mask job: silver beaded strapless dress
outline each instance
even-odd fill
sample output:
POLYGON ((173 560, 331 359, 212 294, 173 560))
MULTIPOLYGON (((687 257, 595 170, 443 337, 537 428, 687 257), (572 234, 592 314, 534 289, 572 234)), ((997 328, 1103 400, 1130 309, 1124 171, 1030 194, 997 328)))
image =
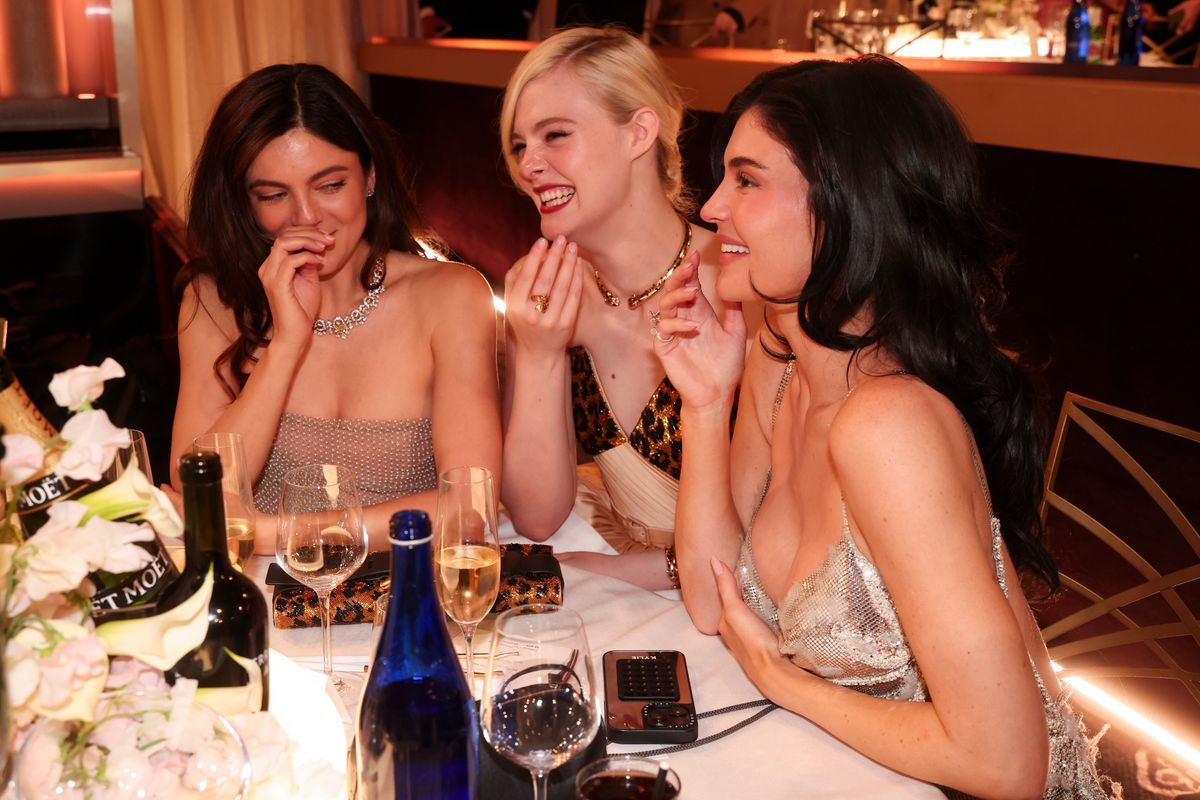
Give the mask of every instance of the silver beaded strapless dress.
POLYGON ((273 514, 278 512, 281 481, 285 472, 294 467, 315 463, 336 463, 350 468, 356 475, 362 504, 366 506, 437 488, 437 475, 432 440, 432 422, 428 418, 395 420, 327 419, 284 413, 265 467, 254 488, 254 501, 259 513, 273 514))
MULTIPOLYGON (((890 595, 877 570, 853 542, 843 502, 842 534, 818 569, 792 585, 778 608, 762 588, 754 561, 750 531, 743 538, 736 572, 744 600, 779 636, 779 651, 796 665, 834 683, 883 699, 918 701, 928 700, 926 685, 910 649, 890 595)), ((1046 715, 1051 749, 1045 800, 1104 800, 1121 797, 1121 787, 1097 775, 1097 737, 1089 738, 1080 718, 1068 704, 1069 692, 1065 690, 1057 699, 1051 697, 1031 659, 1046 715)), ((997 579, 1007 596, 999 519, 991 518, 993 553, 997 579)), ((949 798, 968 797, 952 790, 945 790, 949 798)))

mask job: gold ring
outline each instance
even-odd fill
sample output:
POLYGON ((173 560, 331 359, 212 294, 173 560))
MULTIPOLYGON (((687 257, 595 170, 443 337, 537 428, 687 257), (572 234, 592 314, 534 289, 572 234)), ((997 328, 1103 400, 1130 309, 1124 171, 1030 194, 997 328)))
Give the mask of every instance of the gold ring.
POLYGON ((534 303, 535 308, 538 313, 544 314, 549 306, 550 298, 549 294, 533 294, 529 296, 529 300, 534 303))

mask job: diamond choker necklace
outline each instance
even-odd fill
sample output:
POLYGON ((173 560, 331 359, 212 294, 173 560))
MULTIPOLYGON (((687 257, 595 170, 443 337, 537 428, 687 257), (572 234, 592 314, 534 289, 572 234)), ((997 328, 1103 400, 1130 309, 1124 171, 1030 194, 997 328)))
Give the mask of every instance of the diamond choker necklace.
POLYGON ((321 336, 332 334, 341 339, 346 339, 351 330, 365 323, 369 314, 379 304, 379 300, 386 287, 383 281, 384 273, 384 260, 382 256, 374 263, 369 282, 377 285, 369 291, 359 305, 345 316, 336 316, 330 320, 318 318, 313 323, 312 328, 314 335, 321 336))

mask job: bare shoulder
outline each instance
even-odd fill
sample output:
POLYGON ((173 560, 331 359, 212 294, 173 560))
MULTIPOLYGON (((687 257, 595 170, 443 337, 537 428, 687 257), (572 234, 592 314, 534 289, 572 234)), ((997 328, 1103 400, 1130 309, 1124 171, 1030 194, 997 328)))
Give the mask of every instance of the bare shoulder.
POLYGON ((393 253, 393 262, 398 268, 393 276, 389 276, 389 284, 399 284, 404 292, 411 292, 425 307, 440 308, 453 304, 490 302, 491 292, 490 286, 483 274, 470 265, 458 262, 433 260, 403 253, 393 253))
POLYGON ((180 305, 178 326, 181 333, 195 325, 197 330, 203 330, 211 334, 218 333, 230 341, 236 338, 237 330, 232 310, 221 301, 215 279, 208 275, 199 275, 184 288, 180 305))
POLYGON ((831 421, 829 439, 830 454, 839 472, 869 464, 912 467, 926 462, 929 457, 951 445, 950 433, 958 423, 958 412, 948 398, 912 376, 893 375, 866 380, 857 387, 831 421))

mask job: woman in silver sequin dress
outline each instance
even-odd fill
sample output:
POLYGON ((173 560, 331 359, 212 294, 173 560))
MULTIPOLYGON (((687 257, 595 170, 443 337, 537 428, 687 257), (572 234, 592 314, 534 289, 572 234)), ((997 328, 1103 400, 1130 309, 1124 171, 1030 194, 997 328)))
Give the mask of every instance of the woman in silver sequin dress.
POLYGON ((189 235, 202 254, 180 277, 183 294, 179 325, 181 379, 172 446, 173 461, 204 431, 241 432, 258 508, 256 551, 272 553, 279 481, 287 467, 314 462, 338 463, 354 468, 367 505, 367 525, 373 549, 386 547, 387 520, 394 509, 414 507, 434 511, 437 468, 468 464, 488 467, 499 477, 500 449, 495 317, 488 283, 473 268, 423 258, 414 212, 389 135, 359 97, 333 73, 318 65, 269 66, 246 77, 227 93, 214 114, 197 161, 190 200, 189 235))
POLYGON ((804 62, 761 75, 733 100, 713 147, 724 176, 701 216, 715 224, 722 247, 717 293, 726 305, 767 299, 767 332, 745 362, 739 316, 729 312, 718 322, 689 265, 670 282, 660 329, 676 338, 656 346, 683 400, 681 421, 686 437, 677 526, 678 562, 685 603, 698 629, 720 635, 763 695, 811 720, 878 763, 960 794, 981 797, 1101 798, 1108 789, 1095 770, 1095 749, 1058 685, 1017 575, 1055 586, 1058 574, 1041 541, 1035 505, 1041 488, 1043 448, 1032 392, 1018 365, 995 347, 986 318, 1000 280, 980 202, 973 148, 950 108, 927 83, 889 59, 871 57, 845 62, 804 62), (731 440, 728 417, 740 376, 742 409, 731 440))

